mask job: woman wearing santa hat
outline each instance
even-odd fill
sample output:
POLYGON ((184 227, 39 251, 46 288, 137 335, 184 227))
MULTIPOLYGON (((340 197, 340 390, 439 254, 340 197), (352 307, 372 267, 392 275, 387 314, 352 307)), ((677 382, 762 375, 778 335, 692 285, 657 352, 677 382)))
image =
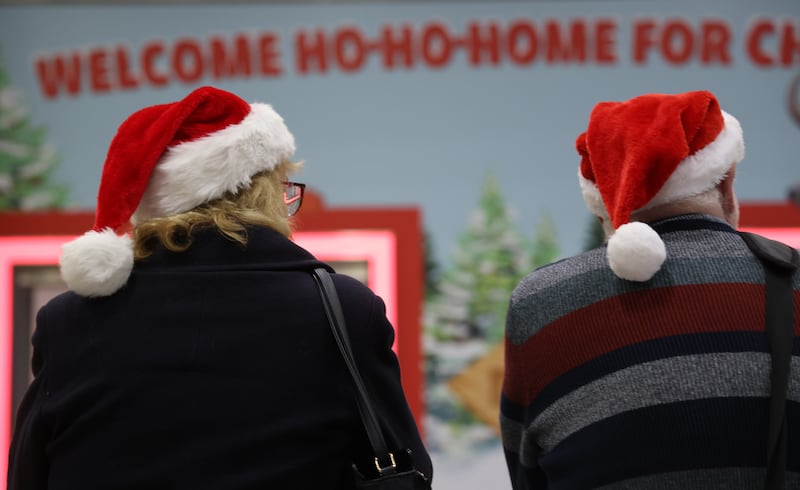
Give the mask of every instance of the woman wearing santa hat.
POLYGON ((291 161, 296 145, 282 118, 268 104, 246 102, 232 93, 203 86, 180 101, 143 108, 124 121, 111 143, 101 177, 94 229, 62 247, 61 274, 70 289, 40 309, 33 341, 33 381, 19 409, 9 458, 8 490, 65 489, 265 489, 353 488, 352 463, 373 463, 374 456, 357 408, 352 379, 337 349, 311 270, 328 268, 340 298, 355 357, 391 448, 430 479, 432 468, 401 387, 398 361, 392 349, 393 333, 382 300, 359 281, 339 274, 291 241, 291 216, 301 206, 304 186, 288 180, 300 165, 291 161))

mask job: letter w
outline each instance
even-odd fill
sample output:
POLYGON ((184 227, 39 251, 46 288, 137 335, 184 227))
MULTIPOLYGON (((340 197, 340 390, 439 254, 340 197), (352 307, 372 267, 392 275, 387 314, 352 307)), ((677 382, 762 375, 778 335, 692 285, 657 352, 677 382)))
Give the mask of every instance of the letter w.
POLYGON ((51 99, 56 98, 63 89, 69 94, 75 96, 80 92, 81 62, 80 55, 76 52, 69 56, 56 55, 52 59, 48 59, 41 57, 36 60, 36 71, 39 81, 40 87, 44 96, 51 99))

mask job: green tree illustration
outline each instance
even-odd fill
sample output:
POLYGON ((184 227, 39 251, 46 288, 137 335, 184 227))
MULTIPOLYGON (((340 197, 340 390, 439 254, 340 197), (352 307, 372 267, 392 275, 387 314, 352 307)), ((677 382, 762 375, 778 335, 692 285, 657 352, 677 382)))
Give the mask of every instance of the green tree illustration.
POLYGON ((503 192, 492 174, 486 177, 477 208, 473 213, 465 231, 458 239, 457 247, 452 256, 453 266, 445 272, 439 285, 439 302, 447 304, 446 313, 439 317, 442 322, 449 325, 451 334, 457 337, 479 337, 491 342, 502 339, 507 304, 510 293, 524 274, 530 271, 532 265, 529 245, 517 228, 503 198, 503 192))
POLYGON ((65 186, 50 183, 51 175, 58 162, 57 155, 51 146, 45 143, 45 129, 33 126, 28 118, 28 112, 18 91, 11 86, 5 70, 0 62, 0 210, 39 210, 63 207, 67 198, 67 190, 65 186))
POLYGON ((559 258, 559 252, 554 224, 548 213, 544 212, 541 217, 532 243, 532 267, 535 268, 548 264, 559 258))
POLYGON ((458 238, 456 248, 451 255, 452 265, 438 275, 434 294, 428 297, 425 307, 425 345, 427 384, 427 405, 432 445, 447 450, 457 446, 462 450, 467 445, 479 444, 495 439, 496 434, 477 420, 446 387, 448 380, 462 371, 465 367, 485 354, 503 338, 506 314, 511 293, 521 279, 536 266, 551 262, 558 254, 553 224, 545 213, 541 219, 533 241, 526 238, 518 229, 512 212, 507 207, 501 187, 493 175, 487 174, 476 208, 472 213, 464 231, 458 238))
POLYGON ((438 295, 439 267, 435 259, 433 251, 433 240, 429 230, 424 230, 423 241, 424 273, 425 296, 426 300, 438 295))

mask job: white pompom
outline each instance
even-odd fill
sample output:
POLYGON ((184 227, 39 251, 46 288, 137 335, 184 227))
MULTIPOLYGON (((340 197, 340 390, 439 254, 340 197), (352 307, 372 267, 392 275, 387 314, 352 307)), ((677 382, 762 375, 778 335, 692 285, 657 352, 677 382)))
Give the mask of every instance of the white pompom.
POLYGON ((63 245, 60 261, 61 277, 66 283, 69 289, 83 296, 91 297, 111 295, 125 285, 133 267, 133 242, 128 236, 120 236, 110 229, 105 229, 100 232, 90 231, 78 238, 63 245))
POLYGON ((658 234, 647 224, 640 222, 631 222, 618 227, 607 243, 607 256, 609 265, 613 272, 620 278, 632 281, 643 282, 649 280, 661 267, 666 258, 666 250, 665 245, 658 234))

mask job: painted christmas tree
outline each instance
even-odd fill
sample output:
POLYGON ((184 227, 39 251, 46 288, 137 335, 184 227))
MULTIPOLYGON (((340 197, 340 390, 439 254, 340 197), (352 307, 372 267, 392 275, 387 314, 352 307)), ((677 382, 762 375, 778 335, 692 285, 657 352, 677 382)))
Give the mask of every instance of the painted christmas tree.
POLYGON ((434 310, 438 313, 435 324, 444 337, 462 339, 479 338, 495 342, 502 338, 508 296, 523 274, 530 272, 531 262, 528 243, 516 228, 504 201, 501 189, 494 177, 490 175, 486 179, 478 207, 473 213, 467 229, 458 240, 458 245, 452 256, 453 266, 445 272, 439 285, 439 293, 434 310))
POLYGON ((477 208, 473 213, 466 229, 457 242, 457 247, 452 256, 452 266, 443 272, 437 284, 437 294, 430 298, 425 309, 425 344, 428 392, 427 408, 429 416, 428 439, 430 444, 444 450, 456 447, 461 451, 466 450, 472 445, 497 441, 494 429, 479 422, 460 402, 448 388, 448 382, 496 346, 503 338, 506 312, 511 293, 522 277, 533 269, 536 260, 553 260, 557 254, 552 223, 546 218, 541 221, 535 240, 531 242, 518 231, 512 214, 507 207, 500 187, 493 175, 488 175, 485 181, 477 208))
POLYGON ((559 251, 556 238, 555 227, 548 213, 543 213, 539 222, 532 244, 532 267, 537 268, 555 261, 559 256, 559 251))
POLYGON ((0 210, 39 210, 63 207, 67 197, 67 191, 65 187, 50 182, 52 172, 58 162, 57 157, 51 146, 45 143, 45 129, 32 126, 28 117, 28 112, 18 91, 11 87, 3 66, 0 63, 0 210))

